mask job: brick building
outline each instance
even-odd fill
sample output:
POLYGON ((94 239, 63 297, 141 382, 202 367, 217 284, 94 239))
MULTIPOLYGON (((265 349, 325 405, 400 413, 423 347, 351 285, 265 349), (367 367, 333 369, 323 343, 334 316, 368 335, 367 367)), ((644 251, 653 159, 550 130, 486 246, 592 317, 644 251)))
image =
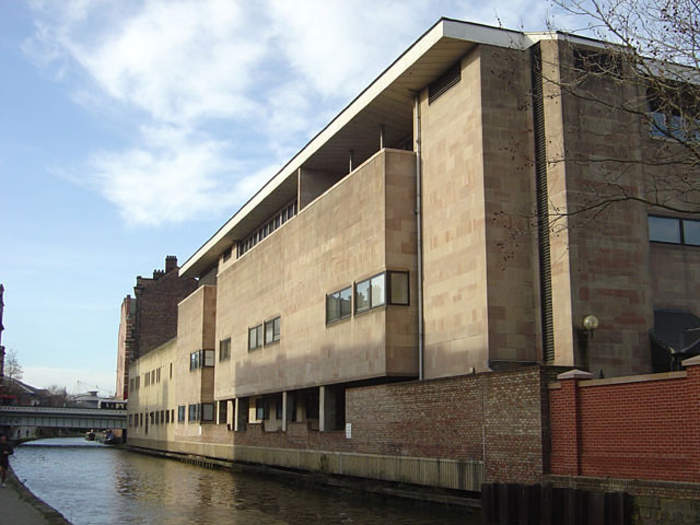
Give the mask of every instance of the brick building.
POLYGON ((124 299, 121 306, 118 340, 116 398, 121 399, 128 399, 128 369, 133 360, 144 355, 164 342, 175 336, 177 325, 177 306, 180 301, 196 289, 197 281, 190 277, 179 277, 178 272, 177 258, 173 256, 166 256, 164 270, 154 270, 152 278, 137 276, 134 291, 134 297, 127 295, 124 299))
MULTIPOLYGON (((198 287, 178 304, 176 337, 134 361, 130 371, 129 441, 137 447, 476 491, 483 480, 534 481, 547 472, 549 424, 547 385, 562 368, 580 367, 606 377, 653 372, 651 333, 668 334, 672 327, 654 324, 679 317, 655 315, 659 310, 683 315, 676 331, 685 333, 700 309, 700 222, 631 203, 609 208, 587 224, 570 215, 564 230, 530 227, 533 215, 546 226, 551 213, 577 209, 614 168, 580 161, 608 155, 612 144, 628 161, 653 156, 661 143, 637 115, 603 111, 592 101, 569 94, 553 78, 565 78, 576 65, 576 54, 605 48, 600 42, 556 33, 528 34, 442 18, 376 79, 244 205, 180 268, 180 276, 198 280, 198 287), (584 318, 599 320, 593 338, 584 318)), ((633 162, 616 180, 633 192, 645 193, 655 163, 633 162)), ((646 99, 639 84, 619 86, 602 77, 592 88, 602 100, 646 99)))

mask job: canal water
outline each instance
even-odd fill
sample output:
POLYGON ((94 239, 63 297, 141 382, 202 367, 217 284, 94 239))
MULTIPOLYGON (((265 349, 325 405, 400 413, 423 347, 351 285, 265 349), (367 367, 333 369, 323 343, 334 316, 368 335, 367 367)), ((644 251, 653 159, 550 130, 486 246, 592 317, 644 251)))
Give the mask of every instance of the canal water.
POLYGON ((331 488, 310 488, 266 475, 206 469, 171 460, 147 456, 77 438, 54 438, 34 441, 17 447, 11 461, 16 475, 38 496, 61 513, 74 525, 137 524, 199 525, 212 524, 263 525, 300 524, 361 524, 376 525, 405 524, 409 525, 444 524, 476 525, 481 523, 480 515, 467 509, 395 499, 331 488))

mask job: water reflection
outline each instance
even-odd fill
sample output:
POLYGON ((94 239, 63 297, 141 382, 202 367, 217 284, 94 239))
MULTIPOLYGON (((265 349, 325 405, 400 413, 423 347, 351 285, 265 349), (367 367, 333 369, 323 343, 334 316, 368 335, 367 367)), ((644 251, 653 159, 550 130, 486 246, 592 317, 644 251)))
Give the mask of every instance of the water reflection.
POLYGON ((253 524, 257 525, 322 523, 327 524, 389 524, 398 523, 410 525, 433 524, 480 524, 480 517, 465 510, 384 498, 336 489, 306 488, 296 483, 259 475, 206 469, 174 461, 141 455, 76 438, 59 438, 28 443, 16 449, 13 464, 16 474, 40 497, 63 513, 74 525, 121 524, 253 524))

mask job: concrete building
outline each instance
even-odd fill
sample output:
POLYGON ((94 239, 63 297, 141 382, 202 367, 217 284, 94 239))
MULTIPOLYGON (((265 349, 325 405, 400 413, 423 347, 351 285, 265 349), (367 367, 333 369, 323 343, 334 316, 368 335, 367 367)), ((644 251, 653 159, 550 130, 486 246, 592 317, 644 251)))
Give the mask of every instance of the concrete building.
MULTIPOLYGON (((700 235, 697 221, 629 204, 612 207, 589 222, 565 213, 584 203, 612 168, 580 161, 606 155, 612 147, 636 163, 617 178, 632 191, 644 192, 653 166, 642 161, 653 154, 658 139, 633 115, 601 110, 595 103, 568 93, 555 79, 566 79, 576 62, 577 50, 600 50, 600 42, 556 33, 527 34, 441 18, 298 153, 181 266, 180 277, 198 280, 198 288, 178 304, 176 337, 132 364, 129 439, 133 446, 335 472, 354 464, 354 475, 379 476, 372 465, 388 462, 382 478, 479 490, 464 479, 522 479, 546 468, 546 406, 541 395, 551 367, 579 367, 607 377, 652 372, 650 332, 662 329, 654 325, 655 311, 679 311, 696 319, 700 304, 700 235), (459 414, 451 400, 463 395, 476 429, 470 447, 454 450, 448 416, 420 413, 435 424, 425 427, 406 411, 408 395, 416 395, 412 405, 459 414), (423 459, 454 475, 452 480, 425 481, 423 459), (555 212, 564 214, 567 228, 551 232, 547 219, 555 212), (498 459, 483 440, 490 431, 500 447, 498 459), (677 241, 663 236, 666 228, 686 228, 677 241), (378 430, 388 416, 393 423, 391 430, 378 430), (440 401, 427 403, 427 390, 440 401), (372 407, 373 394, 385 404, 372 407), (389 417, 386 406, 398 407, 389 417)), ((596 88, 600 97, 645 99, 640 86, 611 86, 604 77, 596 88)))
POLYGON ((133 360, 145 354, 175 336, 177 319, 177 303, 198 287, 195 279, 178 275, 177 257, 173 256, 166 256, 164 270, 154 270, 152 278, 137 276, 134 291, 134 298, 127 294, 122 303, 118 336, 116 399, 128 399, 128 369, 133 360))

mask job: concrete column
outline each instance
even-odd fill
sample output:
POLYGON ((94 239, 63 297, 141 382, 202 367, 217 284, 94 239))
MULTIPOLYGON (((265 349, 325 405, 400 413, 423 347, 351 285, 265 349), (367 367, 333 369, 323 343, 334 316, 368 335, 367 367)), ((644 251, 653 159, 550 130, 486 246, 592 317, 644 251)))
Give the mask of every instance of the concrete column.
POLYGON ((285 432, 287 431, 288 411, 288 405, 287 407, 288 399, 288 394, 285 390, 282 394, 282 431, 285 432))
POLYGON ((235 400, 226 400, 226 424, 228 430, 233 430, 234 426, 235 408, 235 400))
POLYGON ((324 432, 334 430, 335 418, 335 393, 332 388, 325 386, 319 386, 319 431, 324 432))
POLYGON ((234 420, 234 431, 245 431, 247 426, 248 419, 249 403, 249 398, 237 398, 233 401, 235 401, 234 420))

